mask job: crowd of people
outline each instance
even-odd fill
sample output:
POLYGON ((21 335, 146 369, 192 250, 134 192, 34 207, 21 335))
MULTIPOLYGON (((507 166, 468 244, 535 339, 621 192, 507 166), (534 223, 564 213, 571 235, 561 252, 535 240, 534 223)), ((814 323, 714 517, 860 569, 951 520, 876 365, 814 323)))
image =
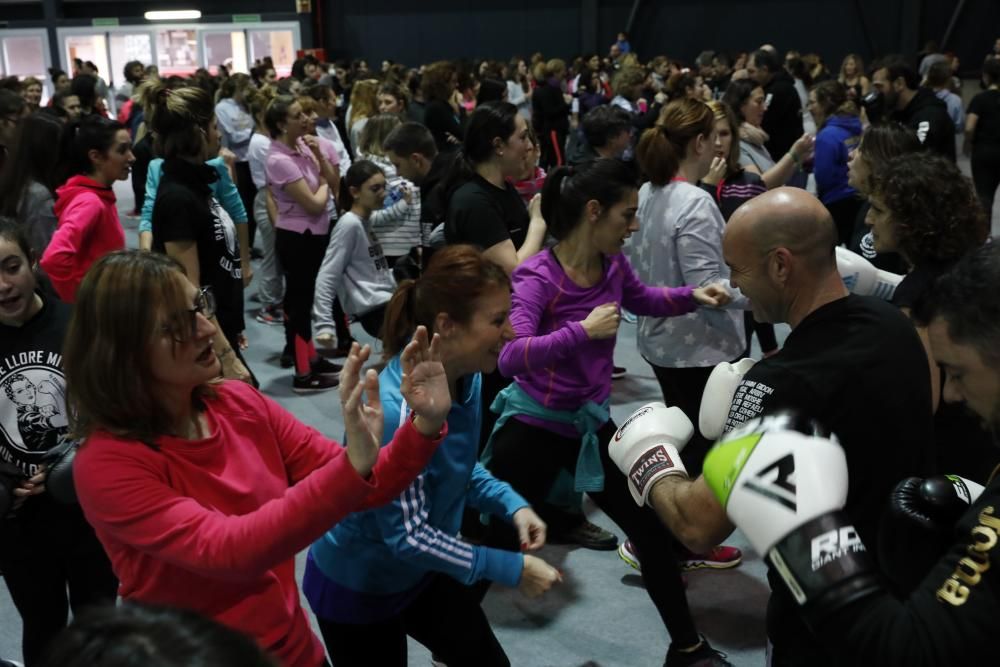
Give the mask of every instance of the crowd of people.
MULTIPOLYGON (((722 544, 736 524, 755 547, 793 563, 808 559, 809 543, 777 540, 808 529, 766 506, 752 519, 732 480, 747 478, 742 459, 723 484, 719 461, 730 431, 755 434, 754 461, 778 451, 776 488, 762 491, 796 509, 796 488, 782 460, 803 456, 796 432, 818 441, 832 433, 845 460, 837 525, 879 553, 849 572, 867 572, 863 587, 824 574, 798 586, 781 559, 770 556, 767 647, 772 665, 833 665, 875 654, 879 664, 939 664, 940 656, 973 655, 991 639, 989 622, 968 623, 971 598, 986 619, 999 605, 989 573, 999 526, 983 502, 996 497, 994 429, 1000 425, 1000 320, 993 295, 1000 286, 1000 258, 988 239, 995 191, 1000 183, 1000 51, 982 64, 982 91, 963 109, 952 56, 929 47, 919 60, 889 55, 868 67, 853 53, 832 73, 815 54, 704 51, 690 66, 662 55, 642 63, 623 32, 606 55, 426 64, 297 61, 284 79, 266 58, 246 73, 202 70, 185 79, 130 61, 121 86, 109 88, 90 62, 50 74, 54 93, 45 107, 38 78, 0 80, 0 387, 0 570, 22 621, 25 665, 118 665, 116 654, 179 651, 210 664, 405 665, 411 636, 446 666, 511 664, 480 603, 494 582, 536 597, 561 584, 562 574, 536 552, 552 540, 617 553, 638 571, 664 626, 665 666, 731 665, 697 628, 689 610, 683 572, 739 566, 741 550, 722 544), (263 393, 247 358, 247 315, 285 332, 278 360, 296 394, 338 391, 345 430, 342 444, 325 437, 263 393), (636 321, 636 344, 662 390, 619 428, 610 415, 621 322, 636 321), (128 249, 114 184, 131 179, 139 247, 128 249), (580 507, 585 492, 625 537, 589 523, 580 507), (967 494, 922 491, 941 474, 961 475, 967 494), (315 636, 299 599, 300 585, 321 631, 315 636), (304 578, 297 582, 293 557, 308 547, 304 578), (959 149, 971 157, 972 180, 955 165, 959 149), (374 348, 352 338, 352 322, 377 342, 374 348), (904 610, 909 621, 873 636, 904 610), (756 333, 762 358, 745 362, 756 333), (793 329, 780 345, 774 324, 793 329), (851 626, 860 613, 872 630, 851 626)), ((798 492, 825 494, 832 480, 798 492)), ((831 560, 863 551, 842 545, 831 560)))

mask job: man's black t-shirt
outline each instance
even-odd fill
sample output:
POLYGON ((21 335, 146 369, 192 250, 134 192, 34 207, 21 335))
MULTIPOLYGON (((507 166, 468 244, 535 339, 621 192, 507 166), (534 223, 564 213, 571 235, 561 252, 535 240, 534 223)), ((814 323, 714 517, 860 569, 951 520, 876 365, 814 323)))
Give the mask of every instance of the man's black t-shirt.
POLYGON ((977 121, 972 146, 972 156, 973 160, 981 155, 991 157, 1000 153, 1000 90, 987 90, 978 94, 972 99, 968 108, 968 113, 977 115, 977 121))
POLYGON ((779 70, 763 88, 766 95, 766 109, 762 122, 762 129, 770 136, 765 145, 775 160, 780 160, 791 148, 795 141, 803 135, 803 129, 801 100, 795 88, 794 81, 786 72, 779 70))
POLYGON ((165 242, 194 241, 197 246, 201 286, 211 287, 217 303, 216 317, 226 337, 232 342, 245 328, 243 312, 243 282, 240 250, 233 220, 212 194, 210 184, 218 178, 216 170, 208 165, 198 165, 185 161, 171 159, 163 162, 163 175, 158 187, 152 215, 153 249, 165 252, 165 242))
POLYGON ((507 182, 502 190, 475 173, 470 180, 455 190, 449 202, 445 230, 445 237, 448 244, 473 244, 485 250, 510 238, 516 250, 524 243, 527 234, 530 217, 522 200, 514 187, 507 182))
MULTIPOLYGON (((793 410, 816 421, 836 435, 844 449, 850 474, 846 509, 864 543, 875 546, 882 510, 893 487, 907 476, 925 476, 933 472, 933 452, 930 377, 925 351, 910 320, 892 305, 871 297, 851 295, 822 306, 810 314, 791 332, 779 354, 757 363, 746 375, 736 391, 729 414, 727 430, 753 418, 783 410, 793 410)), ((797 605, 780 582, 774 579, 768 613, 768 634, 774 646, 815 643, 802 623, 797 605)))

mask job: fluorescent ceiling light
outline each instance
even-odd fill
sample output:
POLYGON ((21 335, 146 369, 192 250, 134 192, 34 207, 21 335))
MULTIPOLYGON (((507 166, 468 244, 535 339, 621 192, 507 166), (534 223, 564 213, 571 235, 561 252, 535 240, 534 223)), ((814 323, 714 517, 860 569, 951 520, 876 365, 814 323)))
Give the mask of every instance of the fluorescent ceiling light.
POLYGON ((174 20, 189 20, 202 18, 200 10, 161 10, 159 11, 148 11, 144 13, 144 18, 151 21, 174 20))

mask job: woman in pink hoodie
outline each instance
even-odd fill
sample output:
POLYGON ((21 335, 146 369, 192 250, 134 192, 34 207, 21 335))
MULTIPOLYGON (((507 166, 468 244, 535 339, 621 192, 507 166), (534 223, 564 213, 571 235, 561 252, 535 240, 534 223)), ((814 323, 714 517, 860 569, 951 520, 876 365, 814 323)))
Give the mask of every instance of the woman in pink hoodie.
POLYGON ((72 174, 56 191, 57 199, 54 210, 58 218, 58 226, 40 262, 60 299, 67 303, 74 303, 77 289, 86 272, 95 261, 107 253, 125 248, 125 235, 119 220, 112 184, 117 180, 127 179, 135 159, 128 131, 119 123, 97 116, 89 116, 69 127, 64 142, 63 159, 72 174))

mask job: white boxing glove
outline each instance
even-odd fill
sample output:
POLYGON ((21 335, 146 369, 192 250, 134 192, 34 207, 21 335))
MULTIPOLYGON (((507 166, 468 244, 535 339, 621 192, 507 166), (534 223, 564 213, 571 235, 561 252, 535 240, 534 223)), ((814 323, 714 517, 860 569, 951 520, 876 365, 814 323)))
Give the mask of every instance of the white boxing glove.
POLYGON ((765 556, 773 545, 795 528, 823 514, 842 508, 846 501, 848 484, 846 456, 835 438, 823 438, 789 429, 785 418, 779 416, 754 419, 731 431, 711 449, 704 462, 703 473, 705 480, 732 520, 745 534, 757 552, 765 556))
POLYGON ((693 425, 683 411, 676 407, 666 407, 663 403, 655 402, 644 405, 633 413, 617 431, 609 444, 609 456, 628 478, 630 492, 638 505, 644 505, 656 480, 665 475, 687 475, 687 471, 680 459, 679 453, 693 436, 693 425))
POLYGON ((767 417, 749 422, 729 433, 705 457, 703 472, 706 482, 735 525, 742 530, 756 551, 766 557, 803 609, 808 621, 817 621, 878 587, 878 579, 850 518, 842 510, 847 498, 848 473, 845 453, 836 440, 788 429, 794 420, 776 420, 767 417))
POLYGON ((892 299, 895 289, 902 280, 903 276, 880 270, 863 257, 845 248, 837 246, 836 253, 838 271, 848 290, 852 293, 864 296, 874 296, 880 299, 888 301, 892 299))
POLYGON ((728 417, 733 397, 743 377, 756 362, 750 358, 745 358, 733 364, 728 362, 719 363, 713 370, 709 377, 704 389, 699 412, 699 429, 703 437, 710 440, 718 439, 723 433, 728 417))

